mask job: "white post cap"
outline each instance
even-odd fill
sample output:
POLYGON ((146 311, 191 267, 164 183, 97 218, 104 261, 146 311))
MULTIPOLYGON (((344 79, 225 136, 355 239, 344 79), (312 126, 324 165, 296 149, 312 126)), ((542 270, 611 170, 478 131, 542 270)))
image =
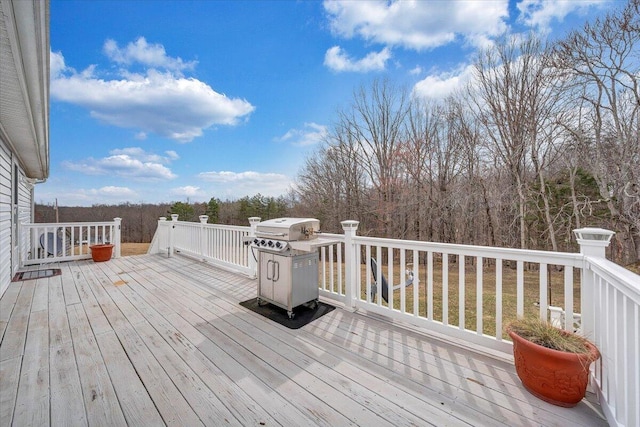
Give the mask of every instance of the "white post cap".
POLYGON ((341 224, 343 228, 343 230, 348 231, 346 230, 352 229, 357 230, 357 229, 359 225, 359 221, 353 220, 344 220, 346 221, 342 221, 341 224))
POLYGON ((615 232, 600 228, 580 228, 573 231, 576 237, 577 242, 580 246, 580 252, 585 255, 596 256, 604 258, 605 256, 605 248, 609 246, 611 239, 615 232))

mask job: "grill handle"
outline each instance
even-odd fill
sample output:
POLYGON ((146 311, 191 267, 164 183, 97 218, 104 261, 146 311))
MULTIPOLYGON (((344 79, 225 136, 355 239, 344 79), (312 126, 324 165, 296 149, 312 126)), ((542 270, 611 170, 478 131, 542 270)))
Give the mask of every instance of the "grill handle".
POLYGON ((287 235, 284 233, 279 233, 264 231, 256 231, 256 235, 263 235, 274 236, 283 237, 287 235))
POLYGON ((267 280, 272 280, 273 278, 274 277, 270 277, 270 264, 275 262, 272 260, 268 260, 267 263, 266 270, 267 280))

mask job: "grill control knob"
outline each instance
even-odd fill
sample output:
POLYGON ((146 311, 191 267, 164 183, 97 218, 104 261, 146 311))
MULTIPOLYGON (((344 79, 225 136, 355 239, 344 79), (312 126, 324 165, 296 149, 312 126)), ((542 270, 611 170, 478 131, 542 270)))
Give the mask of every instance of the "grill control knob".
POLYGON ((261 247, 262 246, 265 246, 266 244, 266 242, 263 238, 260 242, 261 247))
POLYGON ((256 237, 256 239, 254 239, 253 243, 256 245, 260 244, 259 243, 259 241, 256 237))
POLYGON ((276 242, 275 245, 275 247, 279 249, 279 247, 280 249, 282 245, 281 242, 276 242))
POLYGON ((269 242, 268 240, 268 245, 269 247, 273 247, 274 246, 274 242, 270 240, 269 242))

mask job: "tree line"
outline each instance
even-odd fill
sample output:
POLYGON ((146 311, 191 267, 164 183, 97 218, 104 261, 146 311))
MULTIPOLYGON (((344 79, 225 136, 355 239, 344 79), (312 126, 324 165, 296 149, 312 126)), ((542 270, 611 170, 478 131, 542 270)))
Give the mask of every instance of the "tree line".
POLYGON ((172 214, 178 214, 178 219, 182 221, 200 222, 199 215, 208 215, 208 223, 214 223, 232 225, 249 225, 248 218, 255 216, 268 219, 286 216, 291 209, 290 202, 284 196, 276 198, 258 194, 251 197, 247 196, 239 199, 222 201, 212 197, 208 203, 197 203, 179 202, 155 204, 139 203, 141 204, 126 203, 115 205, 106 205, 98 204, 88 207, 57 207, 53 205, 35 204, 35 221, 39 223, 102 221, 110 221, 117 217, 122 218, 121 238, 123 242, 133 242, 146 243, 151 242, 160 217, 166 217, 169 221, 172 214))
POLYGON ((624 263, 640 260, 640 1, 632 0, 620 11, 604 16, 552 44, 534 36, 504 38, 478 54, 473 64, 473 77, 466 87, 443 101, 427 101, 383 78, 354 90, 351 105, 340 112, 321 148, 307 160, 297 182, 296 201, 304 212, 319 218, 324 229, 339 230, 341 219, 360 219, 360 234, 419 240, 567 251, 577 249, 571 230, 587 226, 605 227, 617 233, 611 246, 612 259, 624 263))

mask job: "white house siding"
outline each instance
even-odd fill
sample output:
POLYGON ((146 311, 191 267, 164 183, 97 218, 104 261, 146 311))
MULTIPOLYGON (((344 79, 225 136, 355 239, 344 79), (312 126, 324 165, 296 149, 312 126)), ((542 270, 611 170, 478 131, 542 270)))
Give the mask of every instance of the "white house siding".
POLYGON ((0 239, 0 297, 4 292, 11 281, 12 242, 11 238, 12 234, 12 229, 11 222, 12 216, 11 212, 12 208, 12 157, 4 142, 0 139, 0 239))
MULTIPOLYGON (((19 168, 18 168, 20 176, 18 183, 18 207, 17 205, 18 214, 17 223, 29 223, 34 222, 33 217, 33 185, 26 180, 24 172, 19 168)), ((14 272, 19 268, 21 260, 26 258, 28 256, 28 252, 33 249, 30 246, 30 237, 27 233, 21 232, 16 238, 20 238, 19 247, 23 249, 24 253, 21 254, 16 251, 13 261, 14 272)))
MULTIPOLYGON (((20 261, 18 250, 14 251, 18 237, 13 226, 19 222, 32 222, 32 187, 24 177, 24 173, 21 167, 17 167, 19 177, 14 177, 15 158, 4 142, 0 138, 0 297, 9 285, 13 274, 18 269, 20 261), (13 186, 16 179, 18 187, 18 204, 14 206, 14 197, 13 186)), ((21 247, 28 248, 28 236, 22 235, 23 243, 21 247)))

